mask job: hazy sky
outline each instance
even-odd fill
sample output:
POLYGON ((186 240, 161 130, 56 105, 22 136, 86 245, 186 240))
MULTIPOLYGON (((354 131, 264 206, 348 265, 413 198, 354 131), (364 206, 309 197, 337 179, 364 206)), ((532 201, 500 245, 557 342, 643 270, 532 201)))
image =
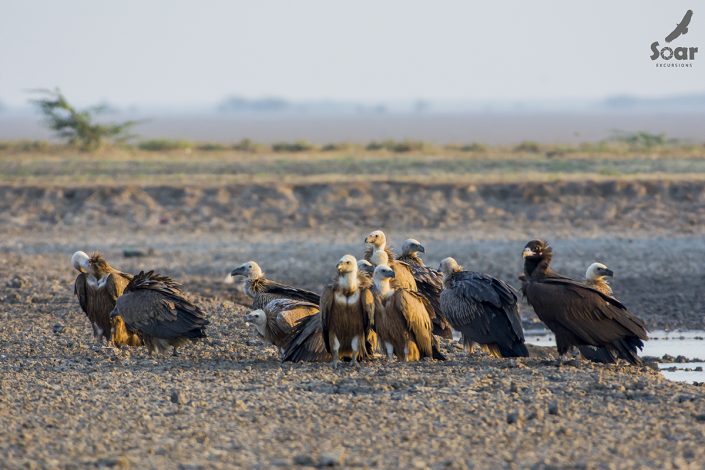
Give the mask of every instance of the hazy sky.
POLYGON ((597 98, 615 94, 662 95, 705 91, 705 3, 692 1, 558 1, 352 1, 216 1, 136 0, 108 1, 2 0, 0 11, 0 101, 16 106, 27 100, 26 89, 58 86, 80 105, 106 100, 116 104, 209 104, 232 94, 254 97, 275 95, 293 99, 344 99, 370 101, 430 100, 551 100, 597 98), (649 58, 651 42, 665 38, 689 7, 695 11, 689 33, 674 43, 701 47, 693 69, 657 69, 649 58))

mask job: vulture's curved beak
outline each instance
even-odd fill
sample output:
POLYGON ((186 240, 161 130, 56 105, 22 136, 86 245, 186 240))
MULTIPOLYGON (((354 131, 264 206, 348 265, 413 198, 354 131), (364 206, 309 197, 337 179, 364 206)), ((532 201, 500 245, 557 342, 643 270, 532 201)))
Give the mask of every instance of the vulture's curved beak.
POLYGON ((390 270, 387 274, 388 277, 391 278, 395 278, 396 276, 396 272, 395 274, 394 270, 390 270))
POLYGON ((364 243, 368 244, 373 242, 371 241, 369 236, 367 236, 366 238, 365 236, 364 243))
POLYGON ((234 277, 235 276, 240 276, 244 275, 245 268, 242 266, 240 266, 231 271, 230 275, 234 277))
POLYGON ((535 256, 536 254, 534 251, 527 247, 523 250, 522 255, 522 257, 525 258, 532 256, 535 256))
POLYGON ((601 271, 604 276, 612 277, 614 276, 614 272, 612 270, 608 269, 602 269, 601 271))
POLYGON ((417 251, 421 253, 425 253, 425 249, 423 245, 419 244, 418 243, 415 247, 417 251))

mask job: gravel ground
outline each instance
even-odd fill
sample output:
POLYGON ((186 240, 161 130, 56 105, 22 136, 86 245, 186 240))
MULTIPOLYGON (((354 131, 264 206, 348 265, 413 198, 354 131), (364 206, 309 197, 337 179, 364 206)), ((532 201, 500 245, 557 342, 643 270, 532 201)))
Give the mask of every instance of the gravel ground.
MULTIPOLYGON (((260 260, 273 277, 317 289, 329 275, 329 269, 343 252, 359 252, 363 234, 325 238, 316 233, 251 236, 146 231, 127 240, 138 246, 152 246, 158 251, 154 257, 126 259, 119 255, 128 234, 118 232, 27 232, 21 237, 6 236, 0 243, 0 457, 5 468, 74 468, 78 467, 189 468, 353 467, 384 468, 700 468, 705 458, 705 400, 700 386, 669 382, 649 367, 606 366, 575 362, 557 367, 552 349, 532 348, 533 358, 514 361, 467 355, 451 343, 443 343, 450 361, 410 364, 371 362, 356 370, 344 366, 335 372, 326 364, 279 364, 274 348, 264 346, 242 320, 245 308, 233 302, 232 286, 219 281, 237 263, 252 258, 260 260), (74 250, 100 248, 116 266, 129 271, 152 266, 181 280, 212 319, 208 339, 184 348, 181 357, 150 358, 144 349, 123 350, 101 349, 93 346, 89 326, 71 291, 74 274, 67 261, 74 250)), ((695 294, 703 282, 700 265, 705 249, 702 238, 556 239, 557 267, 576 276, 594 259, 603 259, 616 270, 615 291, 654 327, 664 324, 702 328, 702 295, 695 294)), ((431 263, 453 253, 465 264, 513 280, 521 267, 518 258, 524 240, 471 240, 465 235, 418 231, 428 248, 431 263)), ((390 232, 393 241, 404 235, 390 232)))
MULTIPOLYGON (((393 247, 410 235, 424 242, 430 266, 451 255, 468 268, 487 272, 518 286, 521 248, 529 238, 549 238, 554 245, 556 269, 578 278, 592 261, 605 261, 615 272, 615 294, 652 328, 705 329, 704 214, 705 186, 699 183, 644 182, 589 184, 472 186, 456 185, 292 185, 218 188, 87 188, 3 187, 0 216, 0 468, 269 468, 273 467, 462 468, 701 468, 705 459, 705 400, 701 386, 669 382, 650 367, 605 366, 575 361, 558 367, 553 349, 531 347, 532 358, 514 361, 467 355, 453 343, 443 343, 450 361, 409 364, 374 362, 334 371, 326 364, 279 364, 274 348, 264 346, 242 320, 246 309, 232 286, 221 281, 234 266, 254 258, 272 278, 319 291, 329 278, 335 262, 345 253, 360 254, 364 235, 376 228, 386 229, 393 247), (93 345, 89 325, 74 296, 70 255, 77 250, 101 250, 116 267, 129 272, 152 268, 180 280, 210 317, 209 338, 184 348, 181 356, 150 358, 144 349, 103 349, 93 345), (123 258, 123 248, 154 248, 155 254, 145 258, 123 258), (404 212, 389 204, 403 204, 404 212)), ((527 324, 537 320, 524 303, 520 309, 527 324)))

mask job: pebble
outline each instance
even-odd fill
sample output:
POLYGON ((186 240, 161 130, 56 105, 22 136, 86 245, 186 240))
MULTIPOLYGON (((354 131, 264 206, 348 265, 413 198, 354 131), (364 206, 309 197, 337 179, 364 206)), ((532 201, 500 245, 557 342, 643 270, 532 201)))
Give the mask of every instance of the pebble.
POLYGON ((186 404, 187 400, 185 394, 182 392, 177 390, 173 390, 171 394, 171 399, 170 397, 171 402, 175 404, 182 405, 186 404))

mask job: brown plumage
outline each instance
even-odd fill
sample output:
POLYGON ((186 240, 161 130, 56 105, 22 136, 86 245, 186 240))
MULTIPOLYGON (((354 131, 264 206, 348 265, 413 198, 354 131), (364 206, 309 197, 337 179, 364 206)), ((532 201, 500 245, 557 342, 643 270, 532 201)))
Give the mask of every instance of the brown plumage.
POLYGON ((117 302, 111 316, 113 318, 121 317, 128 332, 139 334, 151 353, 155 351, 160 352, 167 350, 170 345, 176 354, 177 347, 190 341, 205 337, 205 328, 209 323, 202 310, 187 299, 181 290, 180 285, 170 278, 152 272, 141 272, 134 276, 117 302))
POLYGON ((268 343, 275 345, 282 352, 287 348, 293 336, 292 335, 297 324, 305 318, 319 312, 319 306, 314 304, 288 299, 275 299, 266 305, 264 309, 259 309, 249 312, 245 317, 246 321, 254 324, 257 334, 268 343))
POLYGON ((594 347, 600 354, 599 362, 613 362, 619 357, 633 364, 641 363, 636 350, 643 348, 643 343, 648 337, 644 322, 629 311, 623 304, 613 297, 605 294, 581 282, 562 276, 551 269, 552 249, 544 240, 533 240, 527 244, 522 254, 524 261, 524 280, 522 289, 527 300, 538 316, 555 335, 558 351, 561 356, 567 353, 571 346, 578 346, 582 352, 584 346, 594 347))
POLYGON ((333 284, 328 285, 322 293, 320 305, 323 338, 326 349, 332 356, 332 367, 337 368, 337 362, 342 355, 350 355, 354 365, 360 360, 368 357, 372 352, 367 343, 368 338, 374 321, 374 298, 366 278, 358 275, 357 261, 352 255, 344 255, 337 264, 337 277, 333 284))
POLYGON ((364 253, 364 258, 374 266, 383 265, 389 265, 395 272, 395 277, 392 284, 395 288, 404 288, 414 291, 418 290, 411 266, 404 262, 396 260, 393 251, 388 247, 385 234, 381 230, 377 230, 370 233, 365 239, 367 247, 364 253))
POLYGON ((91 323, 94 336, 99 343, 104 339, 107 343, 112 340, 115 345, 137 345, 141 344, 138 337, 122 330, 116 338, 112 333, 110 314, 114 307, 118 298, 133 277, 112 267, 100 253, 94 253, 90 257, 83 252, 79 251, 72 256, 72 266, 80 272, 75 281, 74 292, 78 298, 79 303, 91 323))
POLYGON ((282 362, 330 362, 332 358, 331 354, 327 351, 323 336, 322 316, 320 312, 302 319, 294 326, 291 336, 291 340, 288 346, 282 355, 282 362))
POLYGON ((284 298, 317 304, 320 302, 320 296, 314 292, 286 285, 267 279, 264 273, 258 264, 253 261, 249 261, 236 268, 230 273, 232 277, 240 276, 245 278, 245 291, 253 300, 252 309, 262 309, 272 300, 284 298))
POLYGON ((432 325, 427 303, 423 297, 417 293, 404 289, 394 289, 390 284, 390 280, 394 278, 394 272, 389 266, 380 265, 375 268, 373 276, 375 287, 375 321, 374 325, 380 344, 390 360, 395 355, 400 361, 416 361, 426 357, 434 357, 445 360, 435 347, 432 331, 432 325))

